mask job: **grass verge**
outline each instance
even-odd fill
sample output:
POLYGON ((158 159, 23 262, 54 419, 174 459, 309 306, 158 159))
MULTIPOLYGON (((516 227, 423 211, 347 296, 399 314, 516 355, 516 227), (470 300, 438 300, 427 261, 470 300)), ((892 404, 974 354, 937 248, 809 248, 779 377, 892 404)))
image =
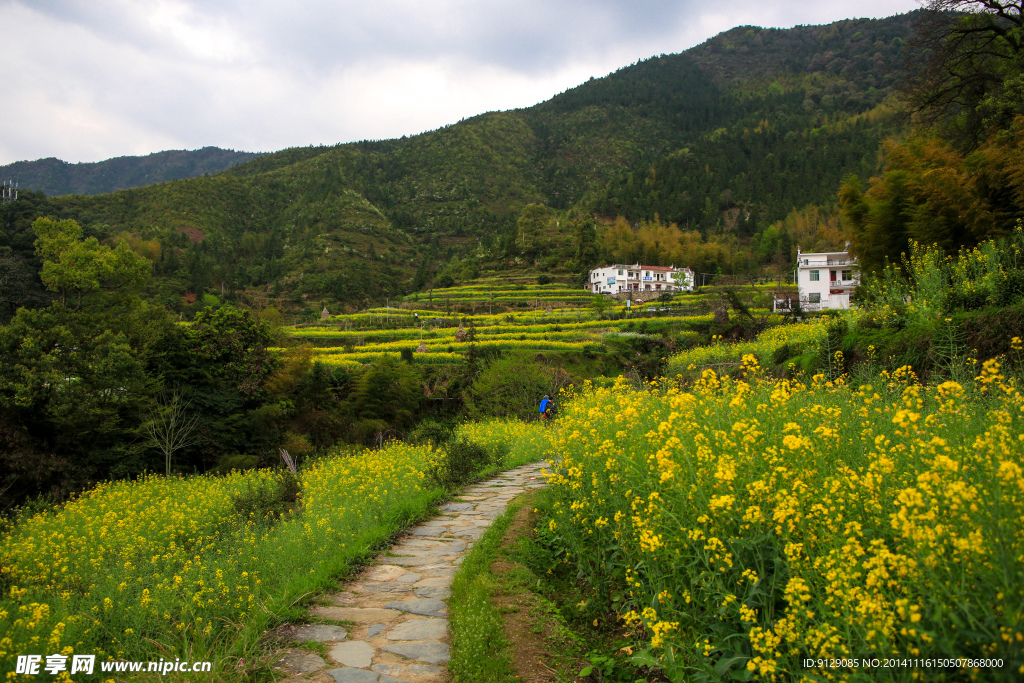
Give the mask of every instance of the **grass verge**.
POLYGON ((477 681, 574 681, 629 682, 659 678, 645 678, 619 646, 629 642, 616 620, 610 619, 594 624, 577 619, 574 604, 580 597, 562 559, 554 556, 534 529, 541 508, 551 505, 545 491, 522 495, 511 503, 507 512, 497 519, 465 559, 453 581, 451 601, 452 658, 449 667, 454 683, 477 681))
POLYGON ((504 534, 523 502, 514 501, 503 515, 497 518, 464 559, 451 587, 450 610, 451 658, 449 665, 452 680, 456 683, 483 681, 503 682, 517 680, 509 650, 509 642, 505 635, 503 620, 490 600, 497 587, 489 569, 497 554, 504 534))

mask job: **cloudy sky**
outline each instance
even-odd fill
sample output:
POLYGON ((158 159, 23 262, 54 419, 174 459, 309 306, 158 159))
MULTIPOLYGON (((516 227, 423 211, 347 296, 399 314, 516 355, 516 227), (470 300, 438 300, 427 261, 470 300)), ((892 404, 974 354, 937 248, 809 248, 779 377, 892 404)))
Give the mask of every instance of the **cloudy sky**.
POLYGON ((248 151, 273 151, 287 147, 393 137, 430 130, 483 112, 529 106, 580 83, 652 55, 679 52, 737 25, 788 27, 856 17, 882 17, 918 8, 916 0, 763 0, 728 4, 709 0, 377 0, 0 0, 0 164, 54 156, 72 163, 210 145, 248 151))

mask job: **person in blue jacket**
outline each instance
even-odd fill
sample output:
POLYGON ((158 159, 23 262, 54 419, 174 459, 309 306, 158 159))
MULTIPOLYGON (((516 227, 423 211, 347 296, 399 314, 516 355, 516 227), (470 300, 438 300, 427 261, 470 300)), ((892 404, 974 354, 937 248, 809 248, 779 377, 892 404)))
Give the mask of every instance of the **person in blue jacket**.
POLYGON ((545 395, 541 402, 540 401, 539 412, 542 419, 549 419, 549 412, 553 407, 553 402, 549 395, 545 395))

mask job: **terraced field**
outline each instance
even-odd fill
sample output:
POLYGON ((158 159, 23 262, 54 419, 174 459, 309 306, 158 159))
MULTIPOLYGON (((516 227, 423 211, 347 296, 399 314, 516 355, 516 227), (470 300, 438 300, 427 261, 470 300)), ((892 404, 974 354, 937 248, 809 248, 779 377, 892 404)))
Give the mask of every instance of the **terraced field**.
POLYGON ((596 353, 605 351, 608 342, 628 336, 670 334, 684 349, 706 335, 718 309, 728 305, 724 296, 726 289, 736 291, 752 315, 769 319, 772 312, 765 306, 778 286, 770 285, 724 288, 707 286, 699 293, 679 293, 669 302, 636 303, 627 309, 621 301, 604 300, 602 307, 594 305, 594 297, 588 291, 561 283, 538 284, 536 275, 482 278, 468 284, 411 295, 396 305, 329 317, 313 324, 286 327, 283 331, 291 341, 311 345, 314 359, 334 367, 355 367, 389 356, 412 353, 414 362, 432 365, 459 364, 474 345, 477 351, 535 351, 549 353, 575 352, 596 353))

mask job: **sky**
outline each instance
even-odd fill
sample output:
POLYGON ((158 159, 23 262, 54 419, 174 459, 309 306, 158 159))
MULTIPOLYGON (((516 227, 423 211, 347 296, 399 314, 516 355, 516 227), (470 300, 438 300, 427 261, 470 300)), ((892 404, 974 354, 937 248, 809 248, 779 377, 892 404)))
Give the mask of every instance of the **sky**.
POLYGON ((654 55, 680 52, 737 25, 787 28, 861 17, 885 17, 919 8, 916 0, 763 0, 735 3, 707 0, 363 0, 0 0, 0 164, 51 157, 75 163, 210 145, 243 151, 264 152, 293 147, 416 135, 485 112, 531 106, 576 85, 654 55))

